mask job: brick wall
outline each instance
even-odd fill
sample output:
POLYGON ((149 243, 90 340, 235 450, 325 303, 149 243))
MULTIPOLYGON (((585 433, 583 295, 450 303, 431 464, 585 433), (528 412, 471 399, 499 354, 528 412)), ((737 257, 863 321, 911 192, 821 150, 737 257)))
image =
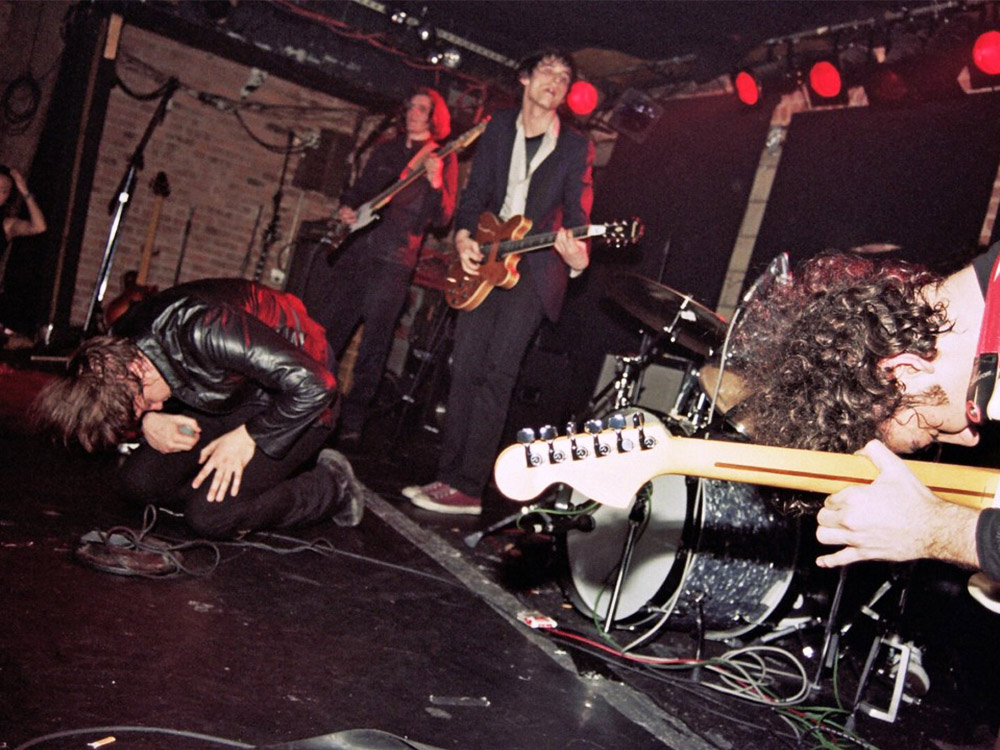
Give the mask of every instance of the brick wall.
MULTIPOLYGON (((161 169, 167 174, 171 190, 163 205, 148 282, 162 289, 172 283, 190 209, 195 210, 180 281, 217 276, 238 276, 260 211, 260 220, 245 278, 253 275, 262 245, 261 238, 272 214, 272 204, 282 170, 283 155, 256 143, 247 130, 280 151, 287 141, 284 132, 328 129, 351 133, 360 122, 362 132, 377 119, 347 102, 271 76, 243 101, 253 104, 306 107, 310 110, 242 110, 243 128, 235 114, 198 100, 199 92, 238 101, 252 69, 127 25, 122 35, 117 62, 118 75, 134 93, 151 93, 172 75, 181 82, 165 118, 150 139, 120 238, 105 303, 119 294, 121 273, 138 267, 155 201, 150 182, 161 169)), ((159 101, 138 101, 116 87, 110 99, 89 208, 75 290, 72 321, 83 323, 111 226, 108 205, 159 101)), ((290 157, 280 215, 279 234, 261 281, 281 287, 281 270, 288 268, 289 244, 299 223, 329 217, 337 203, 321 193, 291 187, 301 154, 290 157)))

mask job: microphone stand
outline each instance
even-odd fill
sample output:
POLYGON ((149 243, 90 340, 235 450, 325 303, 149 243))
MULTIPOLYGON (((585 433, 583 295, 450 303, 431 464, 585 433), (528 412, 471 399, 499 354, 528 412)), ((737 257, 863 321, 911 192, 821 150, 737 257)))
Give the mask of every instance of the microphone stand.
POLYGON ((288 140, 278 187, 272 199, 272 215, 263 235, 261 251, 253 278, 254 282, 259 282, 262 276, 271 247, 278 237, 278 226, 280 218, 280 209, 283 198, 283 187, 295 136, 293 131, 289 130, 287 134, 288 140))
POLYGON ((97 318, 105 294, 119 239, 119 233, 130 205, 138 173, 144 167, 144 150, 155 129, 165 118, 169 102, 179 86, 179 79, 171 77, 167 82, 159 104, 136 149, 129 159, 128 166, 119 184, 116 194, 109 202, 108 213, 114 213, 107 242, 84 324, 84 336, 96 332, 97 318))

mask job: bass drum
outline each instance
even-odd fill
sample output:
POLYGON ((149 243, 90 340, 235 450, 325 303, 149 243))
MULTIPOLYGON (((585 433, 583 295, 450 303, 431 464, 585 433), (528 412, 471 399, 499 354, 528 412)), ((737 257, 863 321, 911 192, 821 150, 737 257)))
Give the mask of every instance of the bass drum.
MULTIPOLYGON (((612 625, 629 625, 666 617, 665 628, 690 631, 703 627, 707 638, 718 641, 741 636, 763 625, 784 603, 789 603, 799 543, 799 520, 785 517, 766 506, 755 485, 666 475, 654 478, 648 485, 648 511, 637 529, 631 560, 621 588, 612 625)), ((630 508, 622 509, 601 505, 593 514, 595 525, 591 531, 570 530, 565 537, 569 567, 568 595, 581 612, 600 621, 606 620, 630 526, 629 516, 636 503, 634 499, 630 508)), ((574 489, 569 500, 575 507, 590 500, 574 489)), ((647 421, 657 418, 647 413, 647 421)))

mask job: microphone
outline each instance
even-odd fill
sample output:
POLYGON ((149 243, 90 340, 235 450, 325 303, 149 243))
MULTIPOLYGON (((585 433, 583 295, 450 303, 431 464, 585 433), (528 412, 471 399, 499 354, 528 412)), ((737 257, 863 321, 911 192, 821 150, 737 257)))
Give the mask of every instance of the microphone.
POLYGON ((791 283, 791 276, 787 252, 782 252, 773 258, 765 271, 756 279, 743 296, 742 301, 744 305, 751 301, 760 291, 764 287, 776 283, 784 285, 791 283))

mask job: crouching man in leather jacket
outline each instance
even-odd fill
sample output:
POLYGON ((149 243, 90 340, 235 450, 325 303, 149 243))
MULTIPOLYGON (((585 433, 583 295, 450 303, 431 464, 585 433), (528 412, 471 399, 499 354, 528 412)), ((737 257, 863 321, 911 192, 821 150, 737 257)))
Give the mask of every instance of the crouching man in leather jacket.
POLYGON ((287 528, 330 518, 344 527, 360 524, 367 489, 355 478, 347 460, 333 449, 320 450, 333 427, 336 387, 323 328, 309 317, 298 298, 241 279, 202 280, 175 287, 135 305, 115 323, 111 335, 86 340, 69 363, 68 374, 46 387, 34 404, 35 423, 65 443, 77 442, 89 451, 112 447, 131 431, 141 433, 140 445, 124 460, 120 472, 122 490, 130 500, 183 509, 186 523, 202 536, 225 538, 244 531, 287 528))

